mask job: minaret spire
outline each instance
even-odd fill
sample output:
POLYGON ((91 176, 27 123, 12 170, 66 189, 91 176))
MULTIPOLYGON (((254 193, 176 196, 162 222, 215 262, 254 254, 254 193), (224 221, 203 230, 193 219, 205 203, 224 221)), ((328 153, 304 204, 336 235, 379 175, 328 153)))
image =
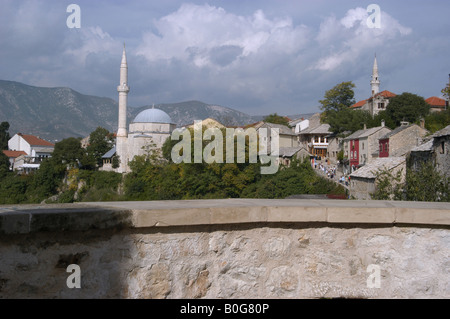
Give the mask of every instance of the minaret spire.
POLYGON ((127 96, 130 89, 128 85, 128 69, 126 53, 125 46, 125 42, 124 44, 120 68, 120 75, 119 84, 117 90, 119 94, 118 117, 118 128, 116 140, 116 153, 119 157, 120 163, 118 170, 118 172, 122 173, 127 171, 128 163, 128 145, 127 118, 127 96))
POLYGON ((125 42, 124 44, 122 58, 120 68, 120 75, 119 86, 116 88, 119 93, 119 119, 117 136, 127 136, 126 120, 127 108, 127 95, 130 89, 128 86, 128 70, 126 53, 125 46, 125 42))
POLYGON ((375 55, 372 75, 371 86, 372 96, 373 96, 379 92, 380 81, 379 80, 378 68, 376 54, 375 55))

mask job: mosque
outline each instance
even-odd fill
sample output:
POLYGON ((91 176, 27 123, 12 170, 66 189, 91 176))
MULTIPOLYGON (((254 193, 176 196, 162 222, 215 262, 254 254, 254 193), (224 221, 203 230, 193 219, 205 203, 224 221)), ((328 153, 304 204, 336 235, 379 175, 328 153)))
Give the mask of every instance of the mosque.
POLYGON ((120 83, 117 89, 119 96, 119 100, 118 107, 119 111, 118 122, 118 128, 116 136, 116 145, 108 152, 103 157, 103 166, 102 170, 111 171, 122 173, 130 172, 129 163, 137 155, 145 155, 152 149, 161 149, 164 143, 176 127, 167 113, 161 110, 153 108, 147 109, 139 113, 130 124, 127 131, 127 99, 130 88, 128 85, 128 68, 125 47, 124 45, 120 69, 120 83), (113 157, 118 156, 120 162, 118 167, 113 167, 113 157))

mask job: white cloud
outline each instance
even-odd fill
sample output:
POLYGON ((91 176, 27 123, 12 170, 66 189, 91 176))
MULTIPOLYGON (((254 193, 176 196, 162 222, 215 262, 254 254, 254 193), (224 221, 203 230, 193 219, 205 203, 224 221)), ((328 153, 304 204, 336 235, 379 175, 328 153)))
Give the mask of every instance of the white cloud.
POLYGON ((369 15, 364 7, 348 10, 346 16, 339 20, 334 17, 327 18, 321 25, 316 40, 319 45, 328 49, 324 49, 325 55, 312 65, 312 69, 324 71, 331 71, 344 64, 352 62, 361 55, 366 54, 370 49, 374 54, 377 50, 381 51, 385 49, 385 45, 390 41, 396 41, 401 37, 408 35, 413 31, 409 28, 405 27, 385 12, 381 12, 381 28, 370 28, 367 24, 367 19, 369 15))
POLYGON ((304 26, 294 27, 291 18, 282 18, 270 20, 265 15, 262 10, 257 10, 252 16, 241 16, 225 12, 223 8, 206 5, 201 6, 190 4, 184 4, 177 11, 157 20, 155 24, 158 35, 150 31, 144 33, 142 42, 137 50, 137 54, 146 57, 149 61, 177 59, 193 63, 199 67, 210 66, 215 64, 211 55, 220 48, 231 47, 238 49, 233 52, 239 52, 227 65, 241 57, 247 57, 253 54, 257 54, 264 50, 272 50, 278 52, 291 53, 306 43, 306 34, 304 26))

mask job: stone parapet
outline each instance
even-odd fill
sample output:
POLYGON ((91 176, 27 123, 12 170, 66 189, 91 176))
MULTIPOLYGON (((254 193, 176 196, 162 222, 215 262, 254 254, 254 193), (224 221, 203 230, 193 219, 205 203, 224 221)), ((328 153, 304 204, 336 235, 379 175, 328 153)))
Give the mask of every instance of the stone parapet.
POLYGON ((404 202, 390 201, 362 201, 291 199, 276 200, 262 199, 224 199, 220 200, 151 201, 137 202, 105 202, 62 204, 0 206, 0 234, 20 234, 44 231, 76 231, 94 229, 159 227, 253 223, 299 223, 359 224, 418 225, 429 225, 447 228, 450 224, 450 210, 447 203, 404 202))

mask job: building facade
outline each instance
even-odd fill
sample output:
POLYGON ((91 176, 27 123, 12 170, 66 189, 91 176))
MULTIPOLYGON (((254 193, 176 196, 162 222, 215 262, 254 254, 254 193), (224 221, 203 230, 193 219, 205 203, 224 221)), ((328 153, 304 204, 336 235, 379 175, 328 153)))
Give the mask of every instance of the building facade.
POLYGON ((376 56, 375 56, 370 84, 371 86, 371 97, 367 99, 359 101, 351 106, 350 108, 355 109, 365 110, 369 112, 373 116, 377 115, 381 111, 385 110, 389 103, 391 98, 395 97, 397 95, 387 90, 385 90, 380 92, 380 81, 376 56))
POLYGON ((102 157, 104 165, 102 170, 113 170, 122 173, 130 172, 129 163, 136 156, 149 154, 150 152, 159 151, 166 140, 171 134, 176 127, 168 114, 161 110, 153 108, 144 110, 137 115, 132 121, 127 130, 127 98, 130 88, 128 85, 128 67, 125 47, 124 45, 120 69, 120 82, 117 88, 119 95, 118 118, 118 128, 116 136, 116 146, 102 157), (112 165, 114 156, 117 156, 119 163, 117 168, 112 165))
POLYGON ((402 122, 401 126, 398 127, 392 131, 387 134, 383 136, 379 139, 379 158, 392 156, 395 157, 404 155, 410 151, 415 147, 420 145, 425 135, 429 133, 425 128, 415 124, 410 124, 406 122, 402 122))
POLYGON ((54 149, 54 144, 39 137, 20 133, 16 133, 8 142, 8 146, 10 153, 9 152, 10 163, 13 158, 12 166, 14 170, 26 173, 38 169, 42 160, 51 156, 54 149))

